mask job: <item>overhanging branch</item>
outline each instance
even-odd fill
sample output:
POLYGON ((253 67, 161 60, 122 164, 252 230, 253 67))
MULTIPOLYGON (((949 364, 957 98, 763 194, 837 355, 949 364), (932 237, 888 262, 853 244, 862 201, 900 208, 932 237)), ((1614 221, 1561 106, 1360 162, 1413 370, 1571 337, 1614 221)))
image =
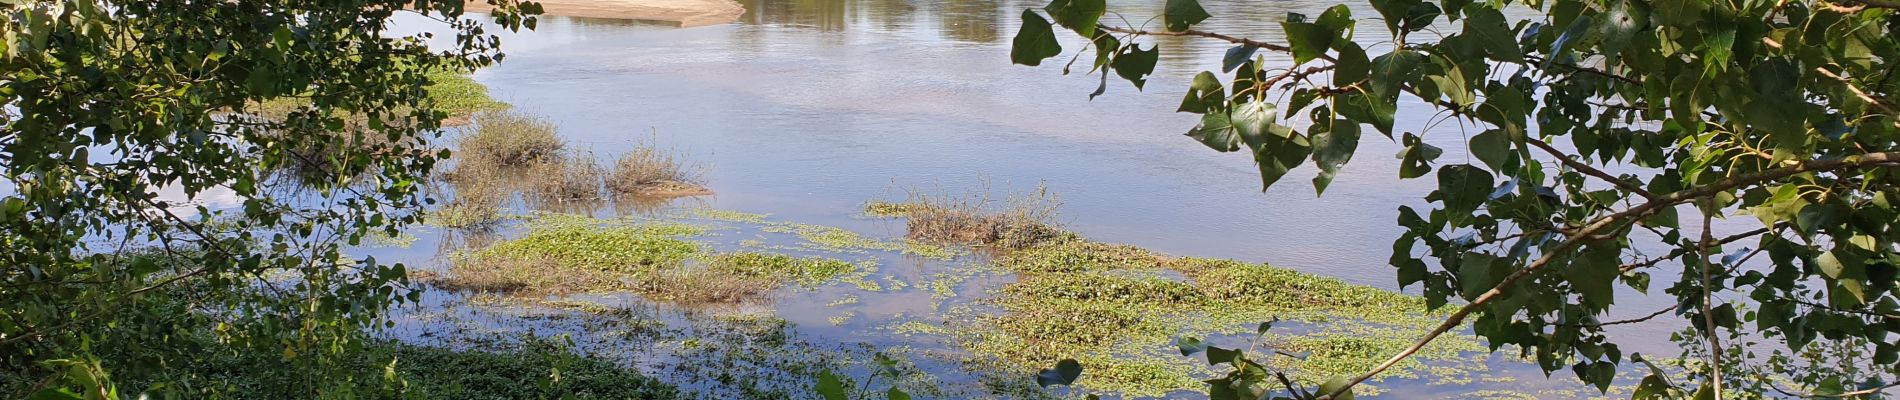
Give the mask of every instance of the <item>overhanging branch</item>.
POLYGON ((1504 295, 1504 291, 1548 265, 1558 256, 1581 244, 1582 239, 1591 237, 1621 221, 1639 219, 1666 208, 1737 188, 1806 173, 1835 171, 1850 169, 1900 166, 1900 152, 1883 152, 1800 162, 1790 165, 1727 178, 1710 184, 1675 192, 1616 213, 1600 217, 1582 228, 1572 232, 1566 240, 1536 260, 1508 276, 1488 290, 1450 315, 1437 327, 1413 344, 1385 361, 1321 397, 1322 400, 1330 400, 1348 392, 1353 387, 1381 373, 1414 354, 1443 334, 1461 325, 1473 312, 1504 295))

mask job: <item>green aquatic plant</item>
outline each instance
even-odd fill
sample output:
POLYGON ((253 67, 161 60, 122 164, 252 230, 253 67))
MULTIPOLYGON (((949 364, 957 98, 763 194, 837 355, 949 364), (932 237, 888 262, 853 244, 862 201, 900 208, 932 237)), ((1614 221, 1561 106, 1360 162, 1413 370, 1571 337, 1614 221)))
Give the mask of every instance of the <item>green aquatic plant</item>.
MULTIPOLYGON (((1318 357, 1279 357, 1262 361, 1287 373, 1290 380, 1315 385, 1330 375, 1378 364, 1385 352, 1407 347, 1410 338, 1427 330, 1439 315, 1424 311, 1424 299, 1265 265, 1225 260, 1167 257, 1135 247, 1103 244, 1072 237, 997 256, 995 270, 1020 274, 985 302, 1002 312, 995 315, 971 309, 949 310, 956 317, 946 329, 982 364, 992 364, 1022 373, 1021 365, 1049 365, 1060 359, 1076 359, 1092 373, 1076 385, 1084 391, 1139 396, 1157 396, 1176 391, 1205 391, 1208 386, 1193 377, 1210 372, 1206 367, 1170 354, 1176 337, 1251 333, 1260 321, 1280 320, 1313 328, 1297 333, 1262 335, 1259 345, 1318 357)), ((1473 376, 1488 366, 1465 355, 1486 350, 1478 341, 1463 338, 1444 341, 1422 351, 1417 360, 1396 366, 1394 376, 1412 377, 1425 372, 1447 377, 1473 376)), ((1376 393, 1379 389, 1370 385, 1361 392, 1376 393)))
POLYGON ((791 233, 804 240, 806 246, 814 250, 843 253, 860 253, 873 250, 880 251, 894 251, 934 259, 951 259, 963 253, 941 245, 906 240, 902 241, 880 240, 838 227, 791 222, 769 222, 760 230, 773 233, 791 233))
POLYGON ((810 288, 833 282, 844 282, 875 291, 877 284, 864 278, 876 270, 874 262, 850 262, 833 258, 753 252, 708 253, 704 245, 689 239, 693 236, 708 234, 705 227, 674 222, 627 219, 602 219, 558 213, 541 213, 527 221, 524 235, 479 249, 456 259, 449 278, 436 280, 443 286, 459 289, 535 293, 557 293, 631 291, 652 299, 687 305, 740 303, 761 300, 787 283, 810 288))

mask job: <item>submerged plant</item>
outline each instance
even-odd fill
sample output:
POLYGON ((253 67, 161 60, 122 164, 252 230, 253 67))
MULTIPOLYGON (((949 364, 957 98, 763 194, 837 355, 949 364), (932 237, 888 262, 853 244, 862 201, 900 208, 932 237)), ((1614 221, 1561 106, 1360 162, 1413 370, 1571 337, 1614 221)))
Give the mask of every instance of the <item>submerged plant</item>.
POLYGON ((550 121, 513 110, 506 110, 478 114, 474 119, 474 127, 462 129, 463 133, 454 140, 455 157, 459 160, 458 170, 518 167, 559 157, 566 144, 558 135, 556 126, 550 121))
POLYGON ((528 168, 523 183, 527 191, 542 201, 553 202, 596 200, 600 198, 603 170, 591 154, 576 153, 559 155, 551 158, 545 158, 528 168))
POLYGON ((1043 241, 1063 236, 1062 232, 1053 225, 1059 203, 1057 196, 1040 185, 1031 192, 1010 196, 1000 208, 986 189, 975 196, 961 197, 944 194, 931 194, 916 190, 910 191, 903 203, 873 202, 866 205, 866 212, 871 215, 902 216, 907 218, 907 238, 923 242, 986 245, 1009 249, 1027 247, 1043 241))
POLYGON ((653 138, 649 137, 640 142, 631 150, 619 157, 607 179, 607 187, 618 194, 644 196, 682 196, 711 194, 709 190, 697 183, 697 174, 671 153, 658 147, 653 138))

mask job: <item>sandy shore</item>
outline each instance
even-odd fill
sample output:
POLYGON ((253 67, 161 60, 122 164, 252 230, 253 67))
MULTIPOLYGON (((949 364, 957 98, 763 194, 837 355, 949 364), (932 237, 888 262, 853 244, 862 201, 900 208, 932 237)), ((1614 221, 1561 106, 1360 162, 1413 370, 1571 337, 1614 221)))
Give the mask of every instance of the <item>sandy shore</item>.
MULTIPOLYGON (((678 23, 682 27, 689 27, 729 23, 738 20, 745 8, 732 0, 534 0, 543 6, 546 15, 672 22, 678 23)), ((466 4, 469 11, 487 11, 486 3, 479 1, 471 1, 466 4)))

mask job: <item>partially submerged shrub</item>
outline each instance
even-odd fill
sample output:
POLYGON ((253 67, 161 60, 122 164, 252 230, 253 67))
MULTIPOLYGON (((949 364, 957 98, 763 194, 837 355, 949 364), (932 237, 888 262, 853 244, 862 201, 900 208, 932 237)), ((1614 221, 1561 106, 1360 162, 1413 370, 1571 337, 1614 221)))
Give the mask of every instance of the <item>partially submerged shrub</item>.
POLYGON ((612 171, 607 180, 608 188, 618 194, 646 196, 686 196, 711 194, 710 190, 694 182, 696 180, 689 168, 673 155, 655 146, 651 138, 642 142, 617 160, 612 171))
POLYGON ((867 212, 893 214, 901 212, 907 218, 907 237, 914 240, 937 243, 956 243, 993 246, 1008 249, 1021 249, 1064 236, 1063 232, 1053 226, 1053 220, 1060 203, 1056 196, 1040 185, 1035 191, 1010 197, 1006 206, 998 209, 987 191, 974 197, 962 198, 946 195, 932 195, 912 190, 904 203, 873 203, 867 207, 867 212))
POLYGON ((538 198, 550 202, 562 202, 574 200, 591 200, 600 198, 601 182, 604 173, 591 154, 571 154, 550 159, 545 159, 529 168, 523 182, 527 190, 538 198))
POLYGON ((454 181, 453 194, 448 202, 427 215, 427 222, 432 225, 446 228, 461 229, 489 226, 501 220, 501 208, 512 194, 507 185, 505 177, 489 174, 481 175, 471 174, 465 175, 454 181))
POLYGON ((460 162, 458 169, 515 166, 521 166, 559 157, 565 143, 558 135, 554 124, 544 119, 513 111, 498 111, 479 114, 474 118, 475 127, 463 129, 463 134, 455 139, 455 153, 460 162))

